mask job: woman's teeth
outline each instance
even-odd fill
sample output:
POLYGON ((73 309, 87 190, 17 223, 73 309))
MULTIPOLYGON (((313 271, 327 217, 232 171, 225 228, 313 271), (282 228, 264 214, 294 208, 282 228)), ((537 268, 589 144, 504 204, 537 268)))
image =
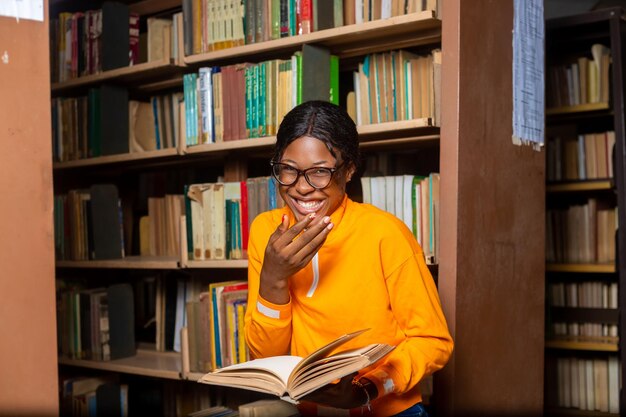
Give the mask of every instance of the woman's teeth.
POLYGON ((321 201, 305 201, 297 200, 297 204, 304 209, 309 210, 313 210, 319 208, 321 205, 321 201))

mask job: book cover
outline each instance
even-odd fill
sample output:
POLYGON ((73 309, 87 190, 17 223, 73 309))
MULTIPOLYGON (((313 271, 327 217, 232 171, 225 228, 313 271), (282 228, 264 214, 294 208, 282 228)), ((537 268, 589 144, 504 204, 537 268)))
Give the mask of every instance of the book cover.
POLYGON ((124 154, 129 152, 129 113, 128 109, 129 103, 128 89, 111 85, 102 85, 100 88, 99 112, 100 128, 100 149, 102 155, 124 154))
POLYGON ((95 184, 90 187, 91 230, 93 231, 94 259, 118 259, 124 257, 123 238, 122 239, 118 191, 116 186, 112 184, 95 184))
POLYGON ((127 66, 129 65, 129 56, 130 41, 129 32, 130 18, 128 6, 118 2, 107 1, 102 4, 102 29, 100 50, 102 70, 105 71, 127 66))
POLYGON ((110 346, 110 359, 117 359, 136 355, 136 350, 134 328, 135 323, 134 316, 134 303, 133 290, 131 285, 126 282, 121 284, 114 284, 107 288, 107 293, 110 336, 109 342, 110 346))

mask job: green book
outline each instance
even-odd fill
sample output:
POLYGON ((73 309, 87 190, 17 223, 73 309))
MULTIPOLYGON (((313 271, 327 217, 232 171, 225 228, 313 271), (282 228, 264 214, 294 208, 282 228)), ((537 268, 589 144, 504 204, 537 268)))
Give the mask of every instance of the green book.
POLYGON ((88 153, 89 157, 96 157, 101 155, 101 129, 100 106, 100 92, 99 88, 91 88, 88 92, 89 109, 88 132, 88 153))
POLYGON ((334 104, 339 105, 339 57, 335 55, 330 55, 330 94, 329 101, 334 104))

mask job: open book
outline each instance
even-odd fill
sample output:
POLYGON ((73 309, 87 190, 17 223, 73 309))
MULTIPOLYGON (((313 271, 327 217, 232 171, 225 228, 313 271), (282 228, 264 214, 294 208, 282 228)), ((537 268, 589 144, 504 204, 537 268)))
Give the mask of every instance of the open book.
POLYGON ((257 359, 225 367, 204 375, 198 382, 216 385, 226 386, 262 392, 276 395, 286 400, 296 401, 315 390, 338 379, 364 368, 376 362, 393 350, 395 346, 379 343, 371 344, 360 348, 341 351, 333 354, 338 347, 367 330, 365 329, 342 336, 317 350, 305 358, 297 356, 287 355, 257 359))

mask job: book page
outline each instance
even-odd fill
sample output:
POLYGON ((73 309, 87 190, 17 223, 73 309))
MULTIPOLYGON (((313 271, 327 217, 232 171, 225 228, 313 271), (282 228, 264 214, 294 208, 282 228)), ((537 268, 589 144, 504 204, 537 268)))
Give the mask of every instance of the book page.
POLYGON ((293 371, 294 374, 307 365, 316 361, 321 358, 328 356, 333 350, 364 332, 370 329, 365 329, 344 335, 324 346, 319 349, 308 356, 298 364, 298 365, 293 371))
POLYGON ((223 374, 236 375, 254 375, 255 370, 272 373, 275 376, 286 386, 288 380, 291 373, 303 359, 297 356, 283 355, 279 356, 256 359, 243 363, 236 364, 219 369, 207 375, 223 374))

